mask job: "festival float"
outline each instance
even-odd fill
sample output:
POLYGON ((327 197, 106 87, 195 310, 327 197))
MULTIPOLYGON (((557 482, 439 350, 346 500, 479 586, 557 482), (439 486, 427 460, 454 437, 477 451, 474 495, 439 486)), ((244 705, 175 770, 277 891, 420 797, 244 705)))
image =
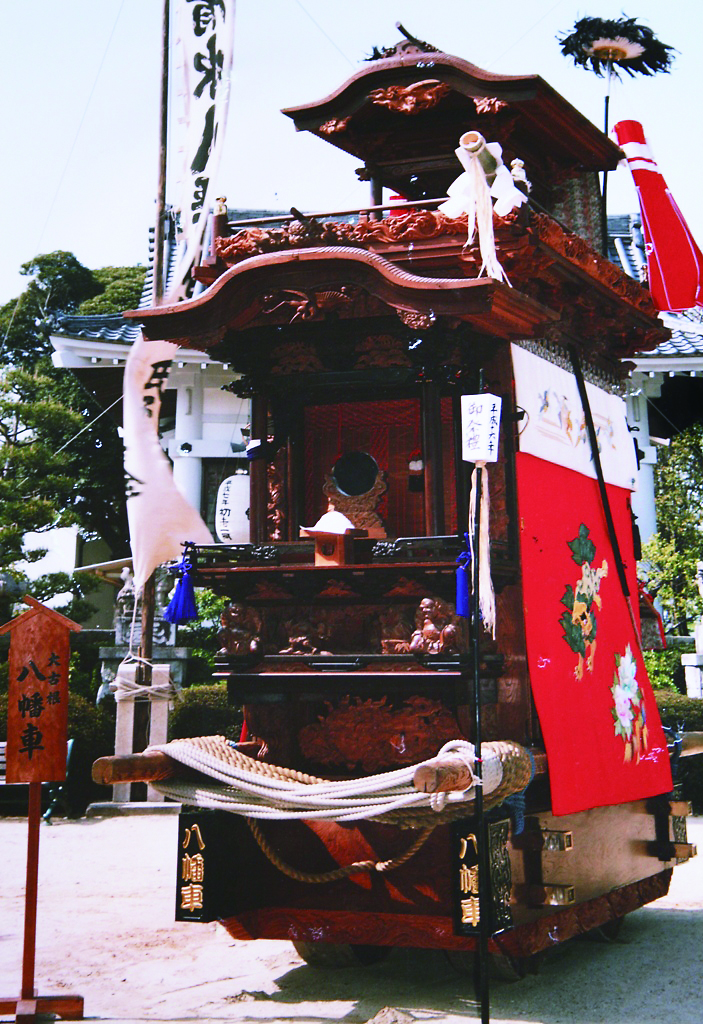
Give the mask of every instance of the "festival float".
POLYGON ((666 894, 674 866, 694 854, 686 839, 686 805, 673 795, 670 755, 642 657, 631 494, 637 479, 636 452, 624 415, 629 356, 654 348, 666 336, 649 292, 600 254, 603 212, 597 176, 620 162, 622 151, 537 75, 496 75, 409 36, 373 58, 330 96, 283 112, 296 126, 357 157, 373 198, 368 209, 229 225, 224 207, 214 216, 211 246, 195 275, 208 286, 198 296, 126 314, 143 327, 145 353, 178 346, 207 352, 232 368, 231 391, 251 400, 249 543, 187 542, 179 571, 190 582, 225 597, 216 674, 245 715, 242 741, 232 744, 219 737, 175 741, 127 759, 103 759, 94 769, 101 782, 145 778, 182 806, 178 853, 177 918, 221 921, 236 939, 290 939, 308 963, 375 962, 394 946, 442 949, 458 964, 481 948, 498 964, 520 973, 538 952, 595 929, 612 936, 626 914, 666 894))

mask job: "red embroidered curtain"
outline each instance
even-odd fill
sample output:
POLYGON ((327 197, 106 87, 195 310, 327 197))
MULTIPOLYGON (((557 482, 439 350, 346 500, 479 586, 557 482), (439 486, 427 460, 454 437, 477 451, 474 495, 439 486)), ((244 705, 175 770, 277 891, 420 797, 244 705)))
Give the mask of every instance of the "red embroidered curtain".
MULTIPOLYGON (((517 476, 527 653, 532 689, 547 751, 554 813, 563 814, 641 799, 671 790, 672 785, 667 747, 659 716, 615 566, 596 481, 581 474, 530 455, 517 454, 517 476)), ((637 614, 637 588, 628 490, 610 485, 606 488, 637 614)))

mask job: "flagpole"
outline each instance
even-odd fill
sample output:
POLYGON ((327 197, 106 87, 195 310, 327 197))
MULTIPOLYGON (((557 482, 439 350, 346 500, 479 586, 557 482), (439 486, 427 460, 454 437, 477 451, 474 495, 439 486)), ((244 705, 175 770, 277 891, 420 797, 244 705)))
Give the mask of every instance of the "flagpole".
MULTIPOLYGON (((607 209, 607 192, 608 172, 607 168, 603 171, 602 194, 602 252, 603 256, 608 257, 608 242, 609 244, 607 209)), ((609 127, 609 111, 611 87, 613 72, 613 60, 612 55, 608 52, 607 67, 607 82, 606 93, 604 101, 604 134, 608 137, 609 127)))
MULTIPOLYGON (((170 16, 170 0, 164 0, 162 27, 161 79, 160 95, 158 171, 153 266, 153 306, 162 304, 164 292, 164 229, 166 213, 166 193, 168 130, 170 16)), ((140 664, 141 685, 150 686, 152 679, 153 631, 155 608, 155 573, 151 573, 143 586, 142 597, 140 654, 143 660, 140 664)), ((144 743, 148 746, 148 714, 140 717, 139 728, 144 734, 144 743)))
POLYGON ((164 0, 162 30, 161 82, 159 130, 159 151, 153 272, 153 305, 160 305, 163 299, 164 287, 164 247, 163 242, 166 211, 166 187, 167 165, 168 131, 170 7, 170 0, 164 0))

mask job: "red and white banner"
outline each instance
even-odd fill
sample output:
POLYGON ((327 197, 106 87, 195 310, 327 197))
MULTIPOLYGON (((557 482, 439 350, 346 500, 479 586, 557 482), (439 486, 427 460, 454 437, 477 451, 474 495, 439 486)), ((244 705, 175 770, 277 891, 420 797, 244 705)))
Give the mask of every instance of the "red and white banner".
POLYGON ((180 52, 180 98, 182 109, 180 119, 185 127, 185 137, 182 144, 183 163, 180 178, 180 195, 176 208, 179 214, 180 248, 178 263, 173 281, 173 290, 178 292, 200 254, 209 213, 214 204, 216 177, 222 154, 230 92, 234 34, 235 0, 180 0, 178 8, 178 32, 180 52))
POLYGON ((123 388, 123 437, 125 448, 124 460, 128 516, 135 586, 138 593, 154 570, 165 561, 178 560, 182 555, 182 544, 186 541, 202 544, 213 543, 212 536, 199 514, 180 493, 175 484, 170 464, 159 442, 158 425, 162 391, 168 376, 170 365, 178 346, 165 341, 147 342, 140 336, 131 349, 125 368, 123 388))
POLYGON ((614 129, 618 142, 625 154, 638 194, 646 248, 649 284, 655 306, 661 311, 680 312, 703 304, 703 257, 648 147, 641 123, 626 119, 616 124, 614 129))

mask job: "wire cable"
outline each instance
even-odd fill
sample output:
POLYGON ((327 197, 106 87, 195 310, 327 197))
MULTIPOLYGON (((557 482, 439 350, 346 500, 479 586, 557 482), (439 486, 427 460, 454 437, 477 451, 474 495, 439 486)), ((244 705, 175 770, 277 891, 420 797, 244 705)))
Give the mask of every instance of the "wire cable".
POLYGON ((63 446, 59 448, 55 454, 58 454, 62 452, 80 436, 89 429, 104 415, 122 400, 122 395, 121 395, 92 420, 82 428, 71 438, 63 446))
POLYGON ((349 63, 352 68, 356 68, 356 64, 351 59, 336 43, 321 26, 299 0, 295 0, 296 3, 322 34, 340 55, 349 63))
POLYGON ((486 66, 486 70, 493 68, 497 62, 501 60, 518 45, 540 24, 555 10, 560 6, 563 0, 557 0, 557 2, 548 10, 526 31, 505 50, 499 56, 495 58, 486 66))

